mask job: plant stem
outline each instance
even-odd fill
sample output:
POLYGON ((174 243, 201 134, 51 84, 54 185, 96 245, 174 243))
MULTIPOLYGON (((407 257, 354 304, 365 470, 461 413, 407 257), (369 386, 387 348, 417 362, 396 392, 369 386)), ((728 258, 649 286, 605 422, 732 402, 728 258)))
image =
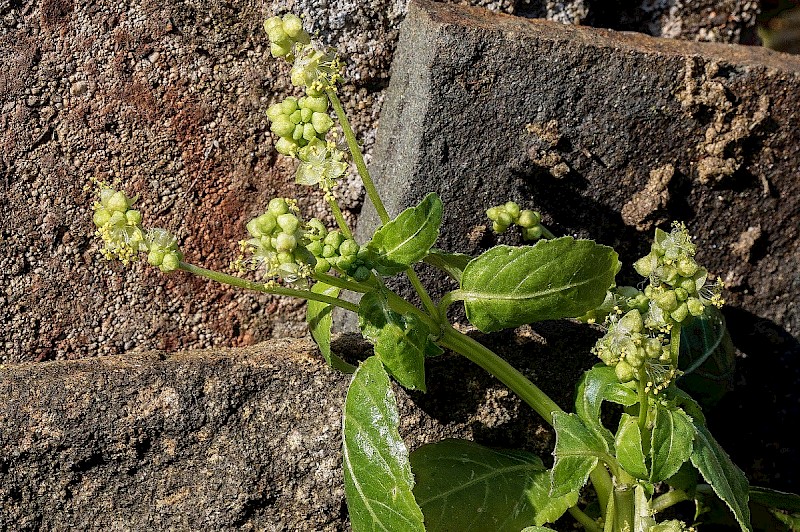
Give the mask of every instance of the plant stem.
POLYGON ((327 303, 354 312, 358 312, 358 307, 352 303, 333 297, 314 293, 310 291, 293 289, 280 286, 265 285, 264 283, 257 283, 219 272, 213 271, 187 263, 181 262, 178 269, 225 284, 270 294, 287 296, 327 303))
POLYGON ((643 368, 639 371, 639 377, 637 383, 637 388, 639 403, 638 428, 640 432, 642 443, 642 450, 645 456, 648 456, 650 451, 650 431, 647 426, 647 417, 649 409, 649 397, 646 391, 646 381, 647 376, 643 368))
POLYGON ((633 487, 627 486, 614 488, 614 508, 613 515, 606 518, 614 521, 614 530, 622 532, 634 530, 635 500, 634 495, 635 495, 633 487))
POLYGON ((345 238, 350 239, 354 238, 352 232, 348 226, 346 221, 338 204, 332 194, 328 193, 326 198, 329 206, 340 229, 345 238))
POLYGON ((540 224, 540 225, 542 232, 542 237, 549 240, 554 239, 557 237, 550 231, 547 228, 540 224))
POLYGON ((352 157, 366 190, 368 196, 375 207, 383 224, 389 222, 389 216, 382 202, 368 171, 354 133, 341 103, 333 89, 327 89, 326 94, 336 114, 341 126, 352 157))
POLYGON ((568 508, 568 512, 584 527, 584 529, 590 532, 602 532, 602 528, 590 517, 582 511, 576 506, 568 508))
POLYGON ((409 267, 405 272, 415 290, 419 296, 425 309, 430 315, 435 317, 439 316, 437 308, 430 296, 421 283, 419 278, 413 269, 413 267, 409 267))
POLYGON ((313 278, 318 281, 322 282, 329 285, 359 293, 365 293, 371 290, 370 287, 358 282, 351 281, 327 274, 314 273, 313 278))
POLYGON ((652 501, 651 506, 651 510, 655 513, 662 511, 674 505, 684 501, 690 500, 690 497, 682 490, 675 489, 663 494, 652 501))
POLYGON ((520 372, 492 351, 473 339, 447 325, 444 329, 440 342, 442 346, 458 353, 486 370, 515 393, 530 406, 551 425, 553 424, 553 412, 564 412, 559 406, 520 372))

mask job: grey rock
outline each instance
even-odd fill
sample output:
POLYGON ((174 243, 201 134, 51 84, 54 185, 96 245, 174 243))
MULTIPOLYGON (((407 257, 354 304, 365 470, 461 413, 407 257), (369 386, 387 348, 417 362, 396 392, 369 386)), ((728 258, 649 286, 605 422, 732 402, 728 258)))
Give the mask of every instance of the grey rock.
MULTIPOLYGON (((0 424, 0 529, 19 531, 48 530, 190 530, 331 531, 348 529, 341 468, 341 411, 350 377, 327 368, 310 339, 283 339, 246 348, 183 352, 171 356, 156 351, 135 355, 0 366, 0 424)), ((400 430, 410 448, 448 437, 465 437, 489 444, 522 446, 547 457, 554 440, 541 421, 506 390, 466 360, 446 355, 430 362, 428 395, 395 390, 402 418, 400 430)), ((519 337, 509 358, 527 372, 534 371, 545 380, 544 389, 566 407, 571 399, 549 378, 558 370, 575 377, 591 358, 573 359, 552 373, 532 368, 549 355, 540 339, 519 337)), ((355 362, 369 354, 362 341, 347 336, 334 341, 334 348, 355 362)))
MULTIPOLYGON (((489 207, 512 199, 543 214, 545 224, 556 233, 593 238, 618 250, 625 266, 618 281, 629 285, 641 282, 629 265, 647 251, 655 222, 683 220, 697 239, 699 261, 728 283, 728 320, 743 336, 763 339, 777 349, 797 350, 797 341, 787 343, 760 333, 753 317, 769 320, 790 337, 800 338, 800 313, 796 298, 800 276, 800 184, 795 173, 800 164, 800 122, 795 99, 800 93, 800 58, 760 48, 689 42, 494 15, 470 7, 454 7, 421 0, 411 3, 398 46, 371 166, 379 188, 386 193, 387 208, 393 216, 432 190, 440 194, 446 206, 439 247, 475 255, 496 242, 519 242, 513 232, 495 237, 481 214, 489 207), (754 225, 760 227, 760 237, 744 259, 731 250, 754 225), (652 183, 651 174, 669 165, 673 168, 652 183)), ((358 236, 366 240, 379 221, 369 204, 359 217, 358 236)), ((453 286, 425 268, 421 277, 440 294, 453 286)))

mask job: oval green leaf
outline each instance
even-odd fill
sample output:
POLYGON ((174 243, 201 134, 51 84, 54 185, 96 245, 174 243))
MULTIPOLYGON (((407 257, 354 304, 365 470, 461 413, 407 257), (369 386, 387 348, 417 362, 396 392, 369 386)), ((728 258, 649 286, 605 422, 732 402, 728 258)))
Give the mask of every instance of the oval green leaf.
POLYGON ((549 473, 537 456, 523 451, 490 449, 470 441, 450 439, 420 447, 411 454, 411 463, 417 482, 414 488, 414 494, 423 511, 428 532, 461 531, 479 531, 516 532, 527 525, 538 525, 557 520, 570 506, 577 502, 578 492, 559 498, 550 498, 549 493, 549 473))
POLYGON ((569 236, 540 242, 533 246, 512 247, 503 245, 494 247, 470 262, 463 273, 459 295, 464 301, 467 317, 471 323, 483 332, 490 332, 538 321, 580 316, 597 307, 602 303, 618 269, 618 254, 612 249, 587 240, 575 240, 569 236))
POLYGON ((417 206, 404 210, 399 216, 377 230, 372 239, 366 246, 368 256, 376 271, 384 275, 393 275, 403 271, 413 264, 423 259, 437 240, 442 217, 443 205, 437 194, 429 193, 417 206))
POLYGON ((346 396, 343 424, 343 462, 346 498, 353 532, 380 531, 390 532, 397 531, 421 532, 425 530, 422 513, 414 498, 412 490, 414 482, 408 458, 408 452, 398 432, 399 415, 388 375, 379 359, 373 356, 362 362, 354 375, 346 396))
POLYGON ((676 474, 684 462, 690 459, 696 432, 695 426, 691 418, 680 408, 657 402, 655 419, 651 437, 650 456, 651 464, 650 481, 655 483, 664 480, 676 474))
POLYGON ((551 486, 550 495, 555 498, 580 490, 586 482, 591 472, 598 463, 600 457, 608 453, 608 445, 605 439, 589 430, 577 415, 560 412, 553 412, 553 426, 556 433, 555 460, 551 475, 551 486))
POLYGON ((619 425, 615 440, 616 452, 616 458, 624 470, 634 477, 641 479, 647 479, 649 475, 642 446, 642 436, 637 418, 623 413, 619 425))

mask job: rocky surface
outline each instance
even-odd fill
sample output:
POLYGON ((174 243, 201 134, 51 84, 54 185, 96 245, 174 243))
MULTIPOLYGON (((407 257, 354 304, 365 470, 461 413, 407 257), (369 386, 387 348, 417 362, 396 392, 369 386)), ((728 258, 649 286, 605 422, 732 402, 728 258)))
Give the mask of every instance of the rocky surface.
MULTIPOLYGON (((72 358, 142 349, 248 345, 269 337, 302 334, 302 305, 292 301, 236 292, 180 274, 168 278, 140 264, 128 270, 99 261, 90 221, 91 194, 84 189, 90 178, 118 180, 130 194, 138 194, 146 223, 176 232, 189 261, 221 269, 235 258, 245 222, 262 211, 267 200, 276 195, 296 196, 308 215, 325 216, 320 194, 291 184, 292 163, 274 153, 264 109, 290 92, 283 64, 267 57, 262 25, 264 18, 290 9, 307 14, 307 20, 320 39, 348 54, 347 81, 341 94, 368 154, 371 150, 399 27, 406 11, 406 0, 367 2, 346 0, 171 2, 136 1, 79 3, 71 0, 16 1, 0 0, 0 183, 3 222, 0 226, 0 318, 6 325, 0 333, 0 359, 7 362, 72 358)), ((703 2, 628 2, 516 0, 476 0, 471 3, 493 9, 575 23, 600 24, 693 39, 736 41, 754 25, 755 3, 727 1, 712 10, 703 2), (682 30, 666 32, 649 24, 660 17, 679 22, 682 30)), ((351 221, 361 206, 361 185, 352 177, 338 191, 351 221)))
MULTIPOLYGON (((795 173, 800 165, 800 130, 796 102, 800 89, 800 58, 759 48, 688 42, 533 21, 466 8, 452 9, 432 2, 412 2, 407 25, 399 43, 372 164, 378 187, 388 191, 387 208, 394 215, 433 189, 441 195, 446 207, 440 246, 447 250, 474 254, 497 242, 516 242, 514 233, 496 237, 477 216, 489 207, 512 199, 541 212, 553 232, 593 238, 618 250, 625 266, 618 281, 635 284, 639 282, 629 265, 646 251, 656 225, 667 228, 670 220, 684 220, 697 238, 700 262, 725 280, 732 327, 744 336, 761 337, 754 317, 770 321, 788 337, 800 338, 800 314, 796 296, 800 281, 800 184, 795 173), (740 324, 737 312, 752 316, 740 324)), ((358 234, 365 239, 378 220, 369 205, 359 219, 358 234)), ((797 342, 785 344, 765 338, 776 351, 797 349, 797 342)))
MULTIPOLYGON (((173 356, 158 352, 0 367, 0 425, 0 530, 205 530, 330 531, 347 529, 341 462, 341 410, 350 378, 327 368, 310 340, 283 339, 247 348, 184 352, 173 356)), ((401 414, 401 432, 410 448, 447 437, 466 437, 489 444, 523 446, 548 458, 554 442, 541 420, 478 367, 447 354, 429 363, 428 394, 408 394, 396 388, 401 414)), ((555 351, 543 347, 554 332, 551 326, 512 341, 511 360, 529 375, 542 381, 544 389, 567 408, 571 399, 542 362, 555 351)), ((575 379, 590 357, 566 356, 574 347, 554 341, 557 351, 570 362, 557 368, 575 379)), ((334 349, 354 362, 369 353, 355 338, 343 337, 334 342, 334 349)))

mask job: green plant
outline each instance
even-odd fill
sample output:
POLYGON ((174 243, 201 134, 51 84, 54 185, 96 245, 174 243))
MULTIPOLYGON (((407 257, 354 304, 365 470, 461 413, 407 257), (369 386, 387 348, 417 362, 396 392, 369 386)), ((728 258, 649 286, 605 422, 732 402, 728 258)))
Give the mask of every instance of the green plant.
MULTIPOLYGON (((306 92, 270 106, 267 112, 279 153, 298 159, 297 182, 322 188, 339 228, 329 229, 319 219, 302 220, 295 200, 273 198, 264 213, 247 223, 248 239, 241 242, 243 254, 233 265, 236 272, 257 271, 258 281, 209 270, 185 262, 174 237, 162 229, 145 229, 133 199, 101 182, 93 216, 107 256, 127 263, 146 253, 148 262, 167 273, 182 270, 237 287, 308 300, 308 326, 328 365, 354 375, 347 394, 343 420, 343 459, 346 494, 353 530, 541 530, 568 512, 588 531, 688 530, 690 525, 677 520, 657 521, 658 514, 680 502, 695 499, 706 507, 722 500, 741 530, 751 530, 748 481, 708 431, 700 406, 675 383, 681 372, 682 333, 692 330, 692 344, 707 352, 723 347, 724 327, 715 310, 722 305, 722 284, 694 260, 695 247, 684 225, 675 223, 669 232, 657 229, 650 253, 633 264, 645 280, 643 289, 614 285, 621 264, 614 249, 586 240, 555 236, 541 224, 541 216, 510 201, 486 211, 497 233, 519 225, 524 239, 537 241, 533 246, 497 246, 474 258, 435 249, 444 207, 435 192, 391 220, 371 179, 337 94, 341 63, 335 54, 314 44, 296 15, 269 18, 265 24, 274 57, 284 57, 292 64, 291 81, 306 92), (556 438, 554 465, 548 469, 539 457, 523 451, 493 450, 468 441, 448 440, 421 447, 409 455, 398 432, 398 416, 390 379, 411 390, 426 390, 425 361, 446 349, 461 355, 493 374, 554 427, 556 438), (601 361, 578 382, 574 413, 565 412, 519 371, 482 344, 455 329, 447 319, 447 308, 461 301, 471 324, 481 331, 492 332, 542 320, 573 318, 605 324, 606 332, 593 349, 601 361), (333 109, 354 163, 383 224, 366 244, 356 243, 335 199, 335 185, 349 166, 330 134, 334 125, 327 110, 333 109), (330 351, 331 310, 336 306, 357 314, 362 333, 374 346, 374 354, 355 368, 330 351), (456 279, 460 287, 434 302, 413 270, 423 260, 456 279), (421 299, 420 308, 385 287, 384 277, 405 274, 421 299), (617 404, 622 411, 609 430, 601 413, 604 402, 617 404), (597 512, 579 504, 579 494, 588 482, 594 490, 597 512), (357 304, 338 297, 343 289, 362 295, 357 304)), ((796 512, 800 507, 794 497, 784 494, 779 507, 796 512)), ((761 501, 775 501, 774 494, 760 490, 761 501)), ((706 359, 688 350, 689 363, 706 359)), ((775 511, 774 515, 789 521, 793 514, 775 511)))

